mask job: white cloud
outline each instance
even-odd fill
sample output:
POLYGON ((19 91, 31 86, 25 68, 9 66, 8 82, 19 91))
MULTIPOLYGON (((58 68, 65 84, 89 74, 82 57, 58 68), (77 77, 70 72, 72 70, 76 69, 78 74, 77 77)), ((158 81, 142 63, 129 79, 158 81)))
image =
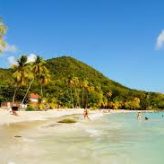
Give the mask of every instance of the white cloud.
POLYGON ((17 47, 14 45, 6 44, 5 48, 4 46, 3 48, 0 44, 0 50, 5 53, 5 52, 9 52, 13 53, 17 51, 17 47))
POLYGON ((28 55, 27 58, 27 63, 31 62, 35 62, 35 61, 37 57, 37 55, 32 53, 28 55))
POLYGON ((164 48, 164 31, 163 29, 159 35, 158 35, 156 43, 156 48, 159 49, 164 48))
MULTIPOLYGON (((8 62, 11 66, 14 65, 18 65, 17 58, 13 56, 11 56, 7 58, 8 62)), ((27 58, 27 63, 34 62, 36 60, 37 56, 38 55, 36 55, 32 53, 28 55, 27 58)))
POLYGON ((8 61, 10 65, 17 65, 18 63, 17 64, 17 60, 14 56, 10 56, 9 58, 8 56, 8 61))

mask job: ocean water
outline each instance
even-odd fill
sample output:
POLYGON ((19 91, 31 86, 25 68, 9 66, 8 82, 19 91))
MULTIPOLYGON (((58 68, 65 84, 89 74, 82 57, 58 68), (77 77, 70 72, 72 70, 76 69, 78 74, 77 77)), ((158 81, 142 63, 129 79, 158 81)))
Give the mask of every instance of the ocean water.
POLYGON ((164 113, 160 112, 158 113, 147 113, 143 114, 143 119, 137 121, 136 113, 128 113, 108 114, 99 118, 91 120, 84 120, 80 117, 76 116, 79 121, 75 124, 57 124, 55 119, 43 123, 35 124, 35 127, 32 123, 27 129, 27 123, 11 125, 5 127, 1 127, 0 140, 0 164, 72 164, 164 164, 164 113), (145 116, 149 118, 148 120, 144 120, 145 116))

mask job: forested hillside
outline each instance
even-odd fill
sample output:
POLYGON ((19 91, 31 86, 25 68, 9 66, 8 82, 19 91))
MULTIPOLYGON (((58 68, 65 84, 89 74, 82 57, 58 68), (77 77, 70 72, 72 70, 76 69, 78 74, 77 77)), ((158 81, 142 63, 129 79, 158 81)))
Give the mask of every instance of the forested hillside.
MULTIPOLYGON (((66 107, 70 108, 77 107, 100 108, 110 108, 119 109, 123 108, 128 109, 159 109, 164 108, 164 94, 136 90, 130 89, 106 77, 101 73, 89 66, 82 62, 70 57, 63 56, 61 57, 50 59, 46 61, 46 66, 50 73, 50 82, 43 86, 43 97, 48 104, 52 107, 66 107)), ((11 101, 13 96, 14 88, 14 82, 12 78, 12 70, 6 69, 0 69, 0 101, 11 101)), ((26 91, 28 86, 19 87, 19 91, 16 97, 16 101, 21 101, 26 91)), ((34 82, 29 92, 34 92, 40 94, 40 87, 37 82, 34 82)))

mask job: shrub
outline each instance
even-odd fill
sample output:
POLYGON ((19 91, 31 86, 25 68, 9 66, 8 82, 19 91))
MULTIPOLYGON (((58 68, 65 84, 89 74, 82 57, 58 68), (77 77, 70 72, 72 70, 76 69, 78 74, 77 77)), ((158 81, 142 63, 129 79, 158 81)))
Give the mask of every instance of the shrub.
POLYGON ((26 111, 35 111, 35 108, 32 106, 27 106, 26 111))

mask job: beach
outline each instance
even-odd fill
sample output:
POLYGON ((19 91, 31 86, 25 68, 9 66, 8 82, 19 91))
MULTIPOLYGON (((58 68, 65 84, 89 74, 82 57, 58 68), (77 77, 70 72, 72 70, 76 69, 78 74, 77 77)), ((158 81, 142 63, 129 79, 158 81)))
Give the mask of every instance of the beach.
POLYGON ((162 154, 156 153, 159 148, 163 153, 163 148, 160 144, 164 142, 162 137, 164 133, 162 113, 158 112, 143 111, 143 115, 151 118, 147 121, 143 120, 137 120, 136 113, 138 111, 115 110, 111 110, 108 112, 104 113, 105 110, 90 110, 89 113, 90 120, 83 118, 83 109, 63 109, 61 110, 35 111, 18 111, 18 116, 10 115, 9 111, 4 110, 0 112, 0 138, 2 142, 0 144, 0 163, 5 164, 26 164, 30 163, 37 164, 52 164, 57 163, 66 164, 77 163, 82 164, 95 163, 99 164, 116 163, 120 163, 125 164, 132 163, 136 164, 141 163, 148 164, 159 163, 163 162, 162 154), (71 124, 58 123, 58 121, 65 118, 71 118, 76 120, 78 122, 71 124), (145 158, 145 154, 148 158, 145 158), (157 138, 157 140, 153 139, 157 138))
MULTIPOLYGON (((55 110, 39 111, 18 111, 18 116, 13 115, 7 110, 0 110, 0 125, 15 123, 23 122, 36 121, 47 120, 51 118, 58 118, 63 116, 72 115, 76 114, 83 115, 83 109, 63 109, 57 110, 59 109, 53 109, 55 110)), ((88 112, 92 115, 91 117, 95 118, 96 117, 102 115, 102 112, 97 110, 93 110, 88 112), (94 117, 93 115, 94 114, 94 117)))
MULTIPOLYGON (((63 116, 72 115, 76 114, 83 115, 83 113, 84 109, 56 109, 44 111, 18 111, 18 116, 11 115, 9 111, 7 110, 2 110, 4 109, 0 110, 0 125, 15 123, 22 122, 37 121, 46 120, 52 118, 58 118, 63 116)), ((104 109, 105 110, 89 110, 89 114, 91 118, 93 118, 101 116, 104 114, 125 113, 142 112, 154 112, 152 111, 147 111, 129 110, 110 110, 112 109, 108 110, 104 109)))
POLYGON ((139 163, 144 164, 163 163, 162 153, 164 149, 162 145, 164 143, 163 136, 164 133, 162 113, 145 112, 143 115, 151 118, 147 121, 143 120, 137 120, 135 111, 112 111, 108 114, 103 114, 103 112, 97 111, 91 111, 89 115, 91 120, 83 119, 83 110, 70 110, 68 111, 64 110, 56 111, 36 111, 32 112, 22 111, 18 112, 19 116, 10 116, 7 110, 0 113, 1 124, 0 129, 1 130, 0 137, 1 141, 0 146, 0 163, 5 164, 27 164, 31 163, 36 164, 52 164, 56 163, 67 164, 75 163, 84 164, 95 163, 99 164, 118 163, 126 164, 131 163, 137 164, 139 163), (76 119, 78 123, 72 124, 63 124, 57 122, 64 118, 69 118, 76 119), (2 120, 8 118, 8 121, 2 120))

